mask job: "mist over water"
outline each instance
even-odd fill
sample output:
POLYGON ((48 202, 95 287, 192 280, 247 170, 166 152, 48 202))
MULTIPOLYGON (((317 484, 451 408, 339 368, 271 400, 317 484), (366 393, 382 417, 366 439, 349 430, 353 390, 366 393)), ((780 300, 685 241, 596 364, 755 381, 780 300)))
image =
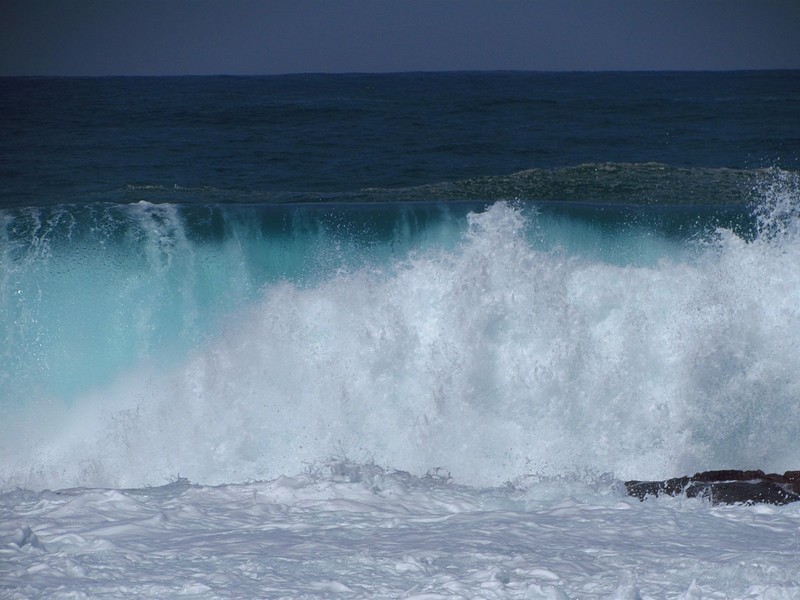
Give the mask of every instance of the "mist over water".
POLYGON ((790 469, 800 463, 800 350, 798 188, 796 173, 775 170, 761 185, 751 229, 726 228, 685 214, 666 218, 656 212, 606 219, 604 211, 509 202, 311 208, 302 206, 253 209, 142 204, 22 209, 3 213, 2 337, 0 477, 3 487, 136 486, 160 484, 180 476, 209 484, 276 478, 333 456, 421 473, 444 466, 463 484, 496 485, 525 475, 654 478, 711 468, 790 469))

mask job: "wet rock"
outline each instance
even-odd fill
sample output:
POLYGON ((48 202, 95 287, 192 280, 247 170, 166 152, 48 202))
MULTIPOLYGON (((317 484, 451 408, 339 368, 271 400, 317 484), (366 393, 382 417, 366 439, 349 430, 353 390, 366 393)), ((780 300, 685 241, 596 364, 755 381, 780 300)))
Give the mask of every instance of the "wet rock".
POLYGON ((649 496, 669 495, 673 496, 684 494, 688 497, 696 497, 707 498, 713 504, 764 504, 783 505, 800 500, 800 471, 788 471, 783 474, 767 474, 759 470, 721 470, 701 472, 694 475, 658 481, 625 481, 626 491, 629 495, 643 500, 649 496))

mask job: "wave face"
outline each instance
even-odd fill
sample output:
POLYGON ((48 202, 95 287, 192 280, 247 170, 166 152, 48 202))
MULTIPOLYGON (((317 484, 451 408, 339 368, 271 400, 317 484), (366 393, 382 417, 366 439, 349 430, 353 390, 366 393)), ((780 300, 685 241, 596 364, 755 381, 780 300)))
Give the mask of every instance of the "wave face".
POLYGON ((11 209, 2 212, 2 278, 0 282, 0 481, 3 487, 139 486, 182 477, 209 484, 273 478, 335 456, 422 473, 440 465, 466 484, 493 485, 528 474, 656 478, 697 470, 728 467, 785 470, 800 465, 800 274, 799 189, 797 172, 773 170, 760 175, 755 210, 728 218, 694 208, 511 202, 461 202, 259 205, 93 204, 11 209))

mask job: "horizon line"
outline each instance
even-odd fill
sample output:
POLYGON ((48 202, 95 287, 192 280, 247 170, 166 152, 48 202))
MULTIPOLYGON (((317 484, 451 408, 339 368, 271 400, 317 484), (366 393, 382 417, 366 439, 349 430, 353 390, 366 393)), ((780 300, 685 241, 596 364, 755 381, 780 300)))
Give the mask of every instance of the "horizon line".
POLYGON ((367 76, 400 75, 489 74, 540 74, 544 75, 567 74, 662 74, 741 73, 792 72, 800 72, 800 67, 776 67, 772 68, 751 68, 711 69, 697 68, 675 69, 572 69, 557 70, 553 69, 455 69, 449 70, 419 69, 377 71, 298 71, 255 73, 165 73, 137 74, 119 73, 95 74, 0 74, 1 79, 71 78, 75 79, 128 78, 182 78, 220 77, 241 78, 310 76, 367 76))

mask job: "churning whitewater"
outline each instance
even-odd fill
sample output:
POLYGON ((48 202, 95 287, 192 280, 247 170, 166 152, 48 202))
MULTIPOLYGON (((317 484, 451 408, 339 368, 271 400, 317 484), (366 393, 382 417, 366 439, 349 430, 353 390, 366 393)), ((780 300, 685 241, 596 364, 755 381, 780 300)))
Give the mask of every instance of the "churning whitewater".
MULTIPOLYGON (((195 320, 174 321, 147 309, 119 344, 123 363, 109 361, 104 378, 87 369, 58 396, 54 374, 47 393, 21 392, 2 425, 4 493, 0 493, 0 596, 11 599, 92 597, 509 599, 797 598, 798 506, 714 506, 699 498, 634 499, 625 495, 620 477, 657 477, 726 464, 779 470, 797 464, 798 406, 798 206, 796 177, 780 172, 778 183, 767 189, 750 237, 724 229, 675 237, 637 226, 609 230, 504 201, 457 216, 447 211, 420 229, 376 241, 373 235, 342 236, 332 245, 321 227, 311 229, 324 249, 315 268, 294 278, 244 279, 228 313, 215 315, 195 292, 206 264, 234 279, 243 276, 246 246, 276 241, 221 235, 215 243, 195 241, 174 206, 134 206, 136 228, 115 239, 140 245, 139 266, 127 265, 126 285, 113 280, 93 308, 100 322, 111 320, 119 306, 131 312, 141 296, 169 298, 196 311, 195 320), (181 352, 152 331, 158 322, 183 339, 181 352), (165 360, 131 358, 142 345, 165 360), (599 259, 596 243, 615 249, 599 259)), ((58 245, 40 235, 23 272, 8 272, 17 285, 40 268, 67 278, 77 296, 109 257, 69 248, 69 269, 59 263, 58 245)), ((44 373, 34 360, 30 380, 44 373)))

